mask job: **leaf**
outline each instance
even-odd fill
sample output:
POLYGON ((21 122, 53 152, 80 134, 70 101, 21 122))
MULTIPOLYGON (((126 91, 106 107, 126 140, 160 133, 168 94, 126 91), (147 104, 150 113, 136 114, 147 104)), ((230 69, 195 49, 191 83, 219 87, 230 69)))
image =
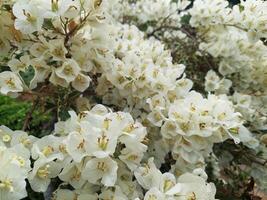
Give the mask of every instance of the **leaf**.
POLYGON ((29 86, 32 79, 34 78, 35 72, 34 68, 31 66, 27 67, 27 68, 25 72, 20 72, 20 75, 24 81, 27 86, 29 86))
POLYGON ((189 15, 184 15, 183 17, 182 15, 181 22, 183 24, 189 24, 189 22, 191 18, 191 16, 189 15))

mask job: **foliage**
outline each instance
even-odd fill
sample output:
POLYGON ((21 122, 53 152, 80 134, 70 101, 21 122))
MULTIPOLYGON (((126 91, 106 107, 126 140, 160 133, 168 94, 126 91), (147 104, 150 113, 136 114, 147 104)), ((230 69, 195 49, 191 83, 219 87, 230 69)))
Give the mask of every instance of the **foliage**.
POLYGON ((262 0, 233 1, 223 0, 110 0, 18 0, 0 1, 0 95, 0 148, 0 200, 63 200, 102 200, 106 199, 135 200, 175 200, 256 199, 264 199, 267 191, 267 88, 267 26, 267 2, 262 0))

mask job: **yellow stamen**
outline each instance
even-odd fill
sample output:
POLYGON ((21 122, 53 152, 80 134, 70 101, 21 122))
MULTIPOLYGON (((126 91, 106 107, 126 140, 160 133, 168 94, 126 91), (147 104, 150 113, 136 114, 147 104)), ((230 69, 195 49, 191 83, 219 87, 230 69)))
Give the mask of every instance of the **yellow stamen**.
POLYGON ((47 178, 50 173, 48 169, 49 169, 49 167, 51 166, 47 165, 46 166, 39 169, 38 168, 37 174, 40 178, 45 179, 47 178))
POLYGON ((104 152, 106 150, 108 145, 109 139, 108 140, 107 136, 103 135, 101 137, 97 138, 97 140, 99 148, 101 148, 104 152))
POLYGON ((10 135, 6 134, 2 136, 2 141, 6 143, 10 142, 12 138, 11 137, 10 135))
POLYGON ((42 151, 43 154, 47 157, 53 153, 54 152, 54 148, 50 146, 46 146, 42 151))

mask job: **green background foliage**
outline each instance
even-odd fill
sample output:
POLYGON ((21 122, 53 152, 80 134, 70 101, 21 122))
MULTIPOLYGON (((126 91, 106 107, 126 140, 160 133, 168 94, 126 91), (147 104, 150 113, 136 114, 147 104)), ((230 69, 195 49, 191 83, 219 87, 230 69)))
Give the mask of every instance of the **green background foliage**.
MULTIPOLYGON (((11 97, 1 96, 0 94, 0 125, 4 125, 14 130, 21 130, 23 127, 25 120, 27 117, 28 112, 30 111, 32 107, 32 103, 30 102, 24 102, 10 98, 11 97)), ((42 114, 42 112, 37 108, 33 111, 30 121, 31 119, 29 126, 26 130, 31 130, 30 134, 39 137, 43 135, 45 130, 40 129, 44 126, 44 124, 50 121, 51 117, 49 113, 47 114, 42 114)))

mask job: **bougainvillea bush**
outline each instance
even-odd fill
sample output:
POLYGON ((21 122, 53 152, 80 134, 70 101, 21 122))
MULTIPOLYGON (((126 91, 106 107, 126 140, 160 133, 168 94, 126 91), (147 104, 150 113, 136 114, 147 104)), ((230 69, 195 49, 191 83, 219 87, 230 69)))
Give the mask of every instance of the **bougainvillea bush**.
POLYGON ((23 199, 38 200, 187 200, 242 199, 265 199, 267 188, 267 37, 267 2, 263 0, 246 0, 234 5, 225 0, 128 0, 0 0, 0 103, 0 192, 0 200, 16 200, 23 199))

